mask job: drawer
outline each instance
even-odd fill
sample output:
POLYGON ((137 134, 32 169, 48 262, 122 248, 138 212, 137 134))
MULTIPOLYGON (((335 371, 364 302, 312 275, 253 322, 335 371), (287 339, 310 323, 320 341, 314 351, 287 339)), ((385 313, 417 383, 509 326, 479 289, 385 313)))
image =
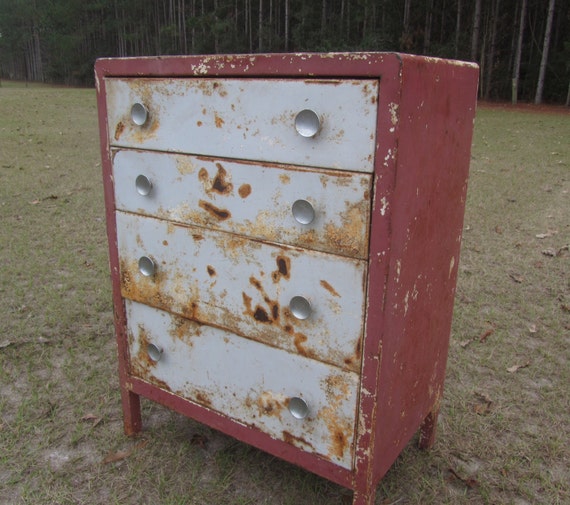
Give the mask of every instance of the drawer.
POLYGON ((114 173, 116 205, 118 209, 219 230, 228 231, 269 241, 304 247, 364 259, 367 254, 370 205, 371 175, 351 172, 294 168, 286 166, 247 163, 193 156, 130 150, 114 151, 114 173))
POLYGON ((365 172, 373 172, 378 90, 378 80, 330 80, 163 78, 107 78, 105 82, 108 117, 108 128, 111 145, 138 148, 310 166, 365 172))
POLYGON ((367 265, 365 261, 252 240, 231 234, 175 224, 152 218, 116 212, 122 296, 175 313, 194 320, 224 328, 243 336, 349 370, 360 371, 360 350, 364 317, 364 299, 367 265))
POLYGON ((357 394, 359 381, 358 375, 240 337, 226 331, 194 322, 147 306, 127 301, 127 325, 131 374, 164 389, 261 430, 276 439, 282 440, 308 452, 316 453, 346 468, 352 467, 357 394))

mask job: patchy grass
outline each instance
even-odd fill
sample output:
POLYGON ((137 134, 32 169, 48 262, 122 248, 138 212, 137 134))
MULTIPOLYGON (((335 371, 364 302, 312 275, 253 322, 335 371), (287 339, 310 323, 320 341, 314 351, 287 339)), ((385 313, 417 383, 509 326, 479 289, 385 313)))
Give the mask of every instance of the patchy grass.
MULTIPOLYGON (((0 90, 0 306, 0 504, 216 504, 233 505, 351 503, 348 491, 145 400, 143 401, 145 432, 135 441, 123 436, 114 344, 94 91, 17 85, 3 81, 0 90)), ((411 443, 379 486, 377 504, 562 504, 570 502, 569 396, 570 326, 569 245, 570 115, 481 109, 477 117, 467 214, 446 389, 435 449, 422 453, 411 443)))

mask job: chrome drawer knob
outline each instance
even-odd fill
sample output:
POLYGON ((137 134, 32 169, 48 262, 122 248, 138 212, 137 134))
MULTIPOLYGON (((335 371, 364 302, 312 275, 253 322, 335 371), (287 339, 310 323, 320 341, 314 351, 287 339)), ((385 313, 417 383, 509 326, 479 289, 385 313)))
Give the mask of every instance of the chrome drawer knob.
POLYGON ((148 196, 150 193, 153 187, 152 181, 146 176, 141 174, 141 175, 137 176, 135 183, 136 189, 139 194, 143 196, 148 196))
POLYGON ((308 416, 309 412, 309 408, 306 402, 302 398, 296 397, 292 397, 289 402, 288 408, 291 415, 295 418, 300 420, 304 419, 308 416))
POLYGON ((145 276, 150 277, 154 275, 156 271, 156 265, 154 261, 150 257, 146 256, 142 256, 139 260, 138 265, 140 273, 145 276))
POLYGON ((296 221, 301 224, 306 225, 312 223, 315 218, 315 211, 313 206, 307 200, 300 199, 295 201, 292 207, 292 213, 296 221))
POLYGON ((139 126, 144 125, 147 121, 149 113, 148 109, 140 102, 133 103, 131 110, 131 118, 134 123, 139 126))
POLYGON ((301 296, 294 296, 290 301, 289 307, 294 317, 300 320, 304 320, 310 317, 312 312, 312 308, 310 302, 305 298, 301 296))
POLYGON ((314 137, 319 131, 321 127, 320 119, 316 112, 312 110, 308 109, 304 109, 297 114, 295 118, 295 127, 298 134, 304 137, 309 138, 314 137))
POLYGON ((149 357, 153 362, 157 362, 161 359, 163 352, 163 348, 155 344, 149 343, 147 347, 147 353, 149 357))

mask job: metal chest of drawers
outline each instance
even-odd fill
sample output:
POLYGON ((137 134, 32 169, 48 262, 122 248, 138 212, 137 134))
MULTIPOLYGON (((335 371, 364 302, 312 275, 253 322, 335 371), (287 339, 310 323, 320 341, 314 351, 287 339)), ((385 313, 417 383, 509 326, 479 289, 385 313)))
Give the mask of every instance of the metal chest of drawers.
POLYGON ((419 428, 421 447, 431 446, 443 387, 461 235, 477 83, 477 66, 399 54, 352 53, 102 59, 95 64, 120 378, 126 433, 141 431, 140 395, 148 398, 354 490, 354 504, 372 504, 377 483, 419 428))

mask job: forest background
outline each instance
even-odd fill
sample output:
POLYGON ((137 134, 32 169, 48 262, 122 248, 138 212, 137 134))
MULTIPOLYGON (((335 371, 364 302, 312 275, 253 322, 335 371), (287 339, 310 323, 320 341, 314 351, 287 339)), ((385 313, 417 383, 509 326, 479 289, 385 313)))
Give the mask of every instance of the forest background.
POLYGON ((93 85, 93 66, 95 58, 178 54, 243 53, 298 51, 396 51, 475 61, 481 65, 480 97, 489 100, 515 100, 569 104, 570 97, 570 3, 566 0, 155 0, 0 0, 0 78, 84 86, 93 85))

